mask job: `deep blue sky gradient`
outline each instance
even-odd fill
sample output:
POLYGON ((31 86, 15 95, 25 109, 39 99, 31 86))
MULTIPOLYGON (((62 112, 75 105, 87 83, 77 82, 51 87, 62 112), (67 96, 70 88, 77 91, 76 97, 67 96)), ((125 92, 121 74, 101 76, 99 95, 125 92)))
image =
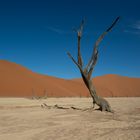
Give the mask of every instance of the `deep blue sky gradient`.
POLYGON ((33 0, 35 1, 27 0, 1 0, 0 3, 0 58, 20 64, 32 70, 32 71, 62 78, 73 78, 80 77, 80 74, 78 70, 71 60, 70 60, 65 52, 70 51, 76 58, 77 48, 77 41, 76 34, 71 30, 78 26, 82 18, 86 17, 86 23, 82 40, 82 53, 86 63, 91 54, 92 48, 95 41, 98 37, 112 22, 117 16, 121 16, 121 20, 105 38, 102 42, 99 49, 99 58, 93 76, 97 76, 107 74, 116 74, 133 77, 140 77, 140 7, 140 0, 68 0, 33 0))

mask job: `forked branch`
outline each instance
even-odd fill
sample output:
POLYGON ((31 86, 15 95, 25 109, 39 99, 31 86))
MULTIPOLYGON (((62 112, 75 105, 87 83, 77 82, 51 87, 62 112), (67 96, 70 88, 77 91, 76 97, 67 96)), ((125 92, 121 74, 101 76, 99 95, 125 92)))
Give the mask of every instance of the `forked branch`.
POLYGON ((110 25, 108 29, 107 27, 107 30, 101 34, 95 43, 93 47, 93 52, 91 57, 87 65, 88 66, 86 66, 84 71, 86 71, 88 75, 89 80, 90 79, 95 65, 97 61, 98 52, 98 48, 100 43, 108 32, 111 31, 111 30, 119 20, 120 18, 121 17, 117 17, 111 25, 111 27, 110 25))
POLYGON ((79 65, 76 61, 68 51, 67 54, 68 55, 71 60, 72 58, 72 60, 79 69, 84 82, 89 89, 89 82, 86 74, 84 70, 83 72, 82 66, 81 68, 80 63, 79 65))

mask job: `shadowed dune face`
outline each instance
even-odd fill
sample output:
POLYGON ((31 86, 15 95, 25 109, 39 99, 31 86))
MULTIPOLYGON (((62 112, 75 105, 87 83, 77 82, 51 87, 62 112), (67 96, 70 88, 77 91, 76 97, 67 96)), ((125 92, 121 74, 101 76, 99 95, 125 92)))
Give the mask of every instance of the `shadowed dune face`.
MULTIPOLYGON (((46 96, 63 97, 84 96, 88 97, 89 95, 88 91, 83 83, 81 79, 66 80, 39 74, 33 72, 17 64, 9 62, 4 60, 0 60, 0 96, 7 97, 16 97, 14 96, 23 97, 41 96, 48 95, 46 96)), ((118 97, 119 96, 140 96, 140 78, 132 78, 124 77, 116 75, 104 75, 106 76, 97 77, 93 79, 94 84, 99 95, 104 96, 118 97)))

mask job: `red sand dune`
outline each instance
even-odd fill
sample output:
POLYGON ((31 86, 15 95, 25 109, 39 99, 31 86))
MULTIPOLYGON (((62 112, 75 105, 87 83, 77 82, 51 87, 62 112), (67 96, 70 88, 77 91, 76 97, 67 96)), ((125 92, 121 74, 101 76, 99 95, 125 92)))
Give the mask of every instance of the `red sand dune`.
MULTIPOLYGON (((61 97, 66 96, 70 97, 75 96, 89 96, 88 90, 86 88, 81 79, 67 80, 48 76, 35 73, 25 68, 20 65, 10 62, 4 60, 0 60, 0 96, 3 97, 20 97, 45 96, 43 95, 47 94, 47 96, 61 97)), ((140 78, 131 78, 115 75, 104 75, 106 76, 97 77, 93 79, 96 88, 99 95, 106 96, 116 97, 121 96, 140 96, 140 78)))

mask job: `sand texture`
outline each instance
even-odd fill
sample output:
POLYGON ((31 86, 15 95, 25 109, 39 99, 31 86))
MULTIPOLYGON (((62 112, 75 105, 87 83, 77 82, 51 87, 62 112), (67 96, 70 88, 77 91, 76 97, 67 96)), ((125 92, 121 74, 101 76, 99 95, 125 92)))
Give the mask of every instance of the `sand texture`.
POLYGON ((22 98, 0 98, 0 140, 140 140, 140 97, 134 98, 128 98, 107 98, 115 112, 114 114, 105 112, 101 112, 96 110, 91 110, 85 111, 68 109, 68 110, 55 109, 51 109, 41 108, 41 103, 46 103, 49 105, 53 105, 58 104, 59 106, 68 107, 72 106, 77 107, 84 109, 92 106, 91 98, 49 98, 46 100, 33 100, 22 98))
MULTIPOLYGON (((52 77, 35 73, 20 65, 10 62, 4 60, 0 60, 0 97, 23 97, 46 96, 46 95, 50 97, 72 97, 76 96, 79 97, 84 96, 88 97, 89 93, 82 81, 83 80, 79 79, 68 80, 52 77)), ((99 95, 106 97, 139 97, 140 95, 140 78, 131 78, 115 75, 104 75, 106 76, 102 76, 94 78, 93 81, 96 89, 99 95)))

